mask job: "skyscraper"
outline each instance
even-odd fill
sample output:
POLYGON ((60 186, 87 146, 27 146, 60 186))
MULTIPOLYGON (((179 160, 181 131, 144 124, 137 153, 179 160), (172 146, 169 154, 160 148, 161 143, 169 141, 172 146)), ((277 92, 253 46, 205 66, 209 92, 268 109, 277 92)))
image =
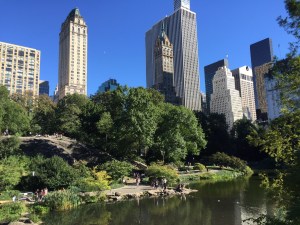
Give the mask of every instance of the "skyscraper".
POLYGON ((16 93, 23 94, 29 94, 35 96, 39 95, 40 64, 41 54, 39 50, 7 43, 0 42, 0 85, 6 86, 10 94, 11 95, 16 93))
POLYGON ((256 78, 256 86, 257 96, 256 100, 257 104, 257 116, 258 120, 265 121, 269 120, 268 119, 268 110, 267 97, 265 79, 269 72, 272 67, 272 63, 266 63, 259 66, 256 66, 254 72, 255 70, 256 78))
POLYGON ((164 23, 161 29, 161 31, 159 35, 156 40, 154 53, 155 67, 155 82, 153 88, 157 90, 165 96, 165 101, 172 104, 176 105, 180 105, 180 99, 176 95, 174 84, 174 76, 173 53, 173 46, 170 41, 164 29, 164 23))
POLYGON ((116 79, 110 79, 102 83, 99 87, 97 92, 99 93, 103 93, 109 91, 113 91, 115 90, 120 86, 116 79))
POLYGON ((235 89, 235 80, 230 70, 226 67, 221 67, 216 73, 213 79, 213 92, 211 96, 210 112, 213 113, 224 114, 226 118, 226 122, 230 131, 232 127, 234 122, 239 119, 243 119, 242 101, 238 90, 235 89))
POLYGON ((46 81, 40 80, 39 85, 39 95, 48 95, 49 97, 49 81, 46 81))
POLYGON ((246 117, 250 120, 255 121, 256 119, 256 114, 255 99, 254 94, 253 75, 252 70, 251 68, 247 66, 242 66, 244 67, 241 67, 231 71, 235 79, 235 89, 239 91, 242 102, 243 113, 245 117, 246 117))
POLYGON ((272 120, 279 117, 281 114, 282 104, 281 106, 280 91, 275 87, 277 86, 277 82, 275 78, 271 76, 265 76, 265 81, 266 95, 267 101, 268 115, 268 119, 271 120, 272 120))
POLYGON ((87 39, 88 31, 87 26, 83 18, 80 14, 79 9, 75 8, 69 14, 65 21, 61 26, 60 38, 59 45, 59 78, 58 91, 59 99, 63 98, 65 95, 77 93, 87 95, 87 39))
POLYGON ((256 67, 260 66, 266 63, 272 62, 273 58, 274 58, 273 54, 272 41, 269 37, 265 39, 250 45, 251 63, 252 63, 253 75, 255 99, 256 103, 256 109, 260 109, 259 107, 258 98, 258 94, 256 78, 256 67))
POLYGON ((213 78, 219 68, 226 66, 228 68, 229 68, 228 59, 223 59, 211 64, 204 67, 205 77, 206 98, 207 110, 208 114, 210 110, 210 103, 211 95, 213 92, 213 78))
POLYGON ((199 72, 197 30, 196 17, 196 13, 190 10, 190 0, 174 0, 174 6, 175 12, 171 15, 166 17, 152 27, 146 34, 146 69, 147 87, 150 88, 155 84, 155 66, 154 49, 156 40, 161 30, 162 24, 165 24, 165 30, 170 41, 173 45, 174 59, 174 83, 176 94, 180 97, 182 105, 193 110, 201 110, 201 102, 200 89, 199 72))

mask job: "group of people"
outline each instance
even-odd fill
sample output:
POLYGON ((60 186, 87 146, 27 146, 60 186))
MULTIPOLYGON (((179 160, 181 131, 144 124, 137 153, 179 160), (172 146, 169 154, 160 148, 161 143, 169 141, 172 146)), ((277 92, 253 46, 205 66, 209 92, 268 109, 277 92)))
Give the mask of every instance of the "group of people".
POLYGON ((48 193, 48 189, 46 188, 42 189, 37 189, 34 195, 36 201, 41 202, 43 199, 48 193))
POLYGON ((157 189, 160 185, 162 189, 165 190, 167 189, 167 179, 164 177, 159 180, 158 178, 153 179, 151 183, 151 186, 156 189, 157 189))

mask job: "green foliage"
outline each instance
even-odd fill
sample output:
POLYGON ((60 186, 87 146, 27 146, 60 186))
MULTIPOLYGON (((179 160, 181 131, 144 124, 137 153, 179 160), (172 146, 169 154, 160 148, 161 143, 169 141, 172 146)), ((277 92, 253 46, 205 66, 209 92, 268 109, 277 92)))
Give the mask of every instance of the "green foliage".
POLYGON ((296 154, 300 147, 300 110, 297 111, 284 114, 284 115, 272 121, 269 127, 261 134, 254 132, 248 137, 249 141, 253 144, 260 147, 262 150, 268 154, 278 162, 283 162, 287 165, 294 165, 296 162, 296 154))
POLYGON ((0 160, 4 158, 6 158, 10 156, 22 154, 21 153, 19 146, 20 148, 20 141, 18 137, 13 136, 13 137, 6 138, 0 139, 0 160))
POLYGON ((17 185, 20 181, 22 176, 24 176, 28 170, 28 159, 24 157, 11 156, 9 157, 4 159, 0 161, 0 191, 4 190, 8 190, 12 188, 17 185))
POLYGON ((207 140, 207 144, 203 152, 204 155, 211 155, 217 152, 217 151, 224 152, 228 152, 230 148, 231 149, 232 149, 230 139, 230 137, 227 130, 228 130, 228 125, 227 127, 225 116, 221 114, 211 113, 210 115, 206 115, 202 112, 195 112, 196 116, 198 120, 198 122, 201 126, 204 132, 206 140, 207 140))
POLYGON ((153 165, 149 166, 146 172, 146 177, 147 175, 150 179, 159 178, 165 177, 167 179, 168 185, 172 185, 176 184, 179 177, 178 176, 177 172, 172 167, 168 166, 163 166, 156 164, 151 164, 153 165))
POLYGON ((38 133, 33 131, 35 130, 39 130, 36 128, 39 128, 40 132, 44 134, 50 134, 56 132, 55 115, 56 106, 53 102, 49 97, 45 95, 42 95, 37 97, 33 111, 33 117, 31 123, 32 132, 36 133, 38 133))
POLYGON ((35 204, 31 205, 29 209, 30 209, 30 213, 33 214, 39 214, 37 215, 47 214, 50 210, 50 208, 40 204, 35 204))
POLYGON ((256 147, 250 144, 249 139, 248 141, 247 136, 254 132, 261 133, 261 128, 255 125, 249 120, 245 118, 240 120, 235 121, 233 126, 231 130, 231 136, 233 144, 234 149, 234 155, 244 160, 249 161, 258 161, 267 156, 261 152, 259 147, 256 147))
POLYGON ((0 223, 6 223, 18 220, 21 216, 22 214, 26 212, 26 208, 25 204, 21 203, 9 203, 11 204, 6 204, 0 205, 0 223))
POLYGON ((62 188, 68 188, 73 184, 79 179, 79 175, 77 171, 65 161, 61 158, 57 156, 48 159, 44 159, 39 157, 32 161, 31 168, 32 171, 35 171, 35 177, 30 177, 30 179, 34 180, 39 183, 40 187, 47 187, 48 189, 55 190, 62 188))
POLYGON ((170 104, 165 104, 163 110, 162 116, 157 130, 155 134, 155 143, 153 147, 152 151, 157 152, 156 154, 161 155, 161 159, 165 162, 170 163, 177 163, 184 160, 188 154, 193 155, 199 155, 201 149, 205 147, 206 143, 203 132, 201 128, 198 124, 197 120, 192 111, 183 107, 174 106, 170 104))
POLYGON ((124 162, 113 160, 114 161, 110 161, 103 164, 98 167, 99 170, 106 171, 110 177, 114 180, 119 180, 124 177, 130 175, 134 167, 131 164, 124 161, 124 162))
POLYGON ((57 106, 56 115, 57 125, 58 131, 59 131, 71 137, 76 137, 74 138, 80 137, 81 129, 81 116, 83 111, 85 107, 88 103, 90 101, 86 96, 78 94, 74 94, 72 95, 68 95, 66 96, 58 102, 57 106))
POLYGON ((291 45, 292 51, 294 51, 295 54, 298 47, 299 49, 300 33, 300 2, 297 0, 285 0, 285 7, 288 14, 288 17, 284 17, 284 19, 282 16, 278 17, 277 21, 279 22, 279 25, 283 27, 288 33, 293 35, 296 39, 296 42, 291 45))
POLYGON ((77 193, 76 193, 73 191, 66 189, 68 190, 62 190, 51 192, 46 196, 45 197, 44 205, 50 208, 50 210, 61 211, 68 210, 78 206, 81 204, 81 200, 77 193))
POLYGON ((90 175, 84 178, 79 180, 76 185, 78 186, 80 190, 85 191, 101 191, 110 189, 109 184, 110 176, 107 175, 106 171, 96 171, 96 169, 94 169, 90 171, 90 175))
POLYGON ((199 170, 200 172, 205 171, 206 171, 206 169, 205 165, 204 165, 200 163, 195 163, 194 167, 192 168, 195 170, 199 170))
POLYGON ((227 155, 228 154, 218 152, 211 156, 211 163, 221 166, 228 167, 232 167, 230 168, 236 169, 242 172, 250 172, 249 168, 247 168, 247 166, 246 162, 236 157, 227 155))

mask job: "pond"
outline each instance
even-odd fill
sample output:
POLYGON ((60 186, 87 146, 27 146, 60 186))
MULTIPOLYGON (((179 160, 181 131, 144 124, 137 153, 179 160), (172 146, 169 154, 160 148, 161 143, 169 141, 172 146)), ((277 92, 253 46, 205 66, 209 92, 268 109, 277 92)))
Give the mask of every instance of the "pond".
POLYGON ((259 186, 260 182, 255 176, 250 179, 240 179, 228 182, 208 183, 191 184, 191 188, 199 190, 199 191, 188 196, 176 196, 168 198, 150 198, 112 203, 104 204, 96 204, 86 205, 67 212, 52 213, 43 218, 46 225, 135 225, 139 224, 148 225, 173 225, 177 224, 184 225, 241 225, 252 224, 244 221, 246 218, 256 217, 260 214, 273 214, 274 205, 267 200, 265 191, 259 186))

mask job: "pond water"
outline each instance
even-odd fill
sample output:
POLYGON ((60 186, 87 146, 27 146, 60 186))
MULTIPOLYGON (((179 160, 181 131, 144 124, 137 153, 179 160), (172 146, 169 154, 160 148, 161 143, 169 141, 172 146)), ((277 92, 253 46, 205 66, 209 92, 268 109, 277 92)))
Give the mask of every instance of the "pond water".
POLYGON ((191 184, 191 188, 200 190, 188 196, 176 196, 169 198, 150 198, 105 204, 96 204, 86 205, 67 212, 57 213, 52 213, 43 218, 46 225, 136 225, 140 224, 147 225, 173 225, 177 224, 184 225, 241 225, 252 224, 244 221, 246 218, 256 217, 260 214, 267 214, 271 215, 275 206, 267 200, 265 191, 259 186, 260 182, 256 177, 249 179, 240 179, 228 182, 208 183, 191 184))

